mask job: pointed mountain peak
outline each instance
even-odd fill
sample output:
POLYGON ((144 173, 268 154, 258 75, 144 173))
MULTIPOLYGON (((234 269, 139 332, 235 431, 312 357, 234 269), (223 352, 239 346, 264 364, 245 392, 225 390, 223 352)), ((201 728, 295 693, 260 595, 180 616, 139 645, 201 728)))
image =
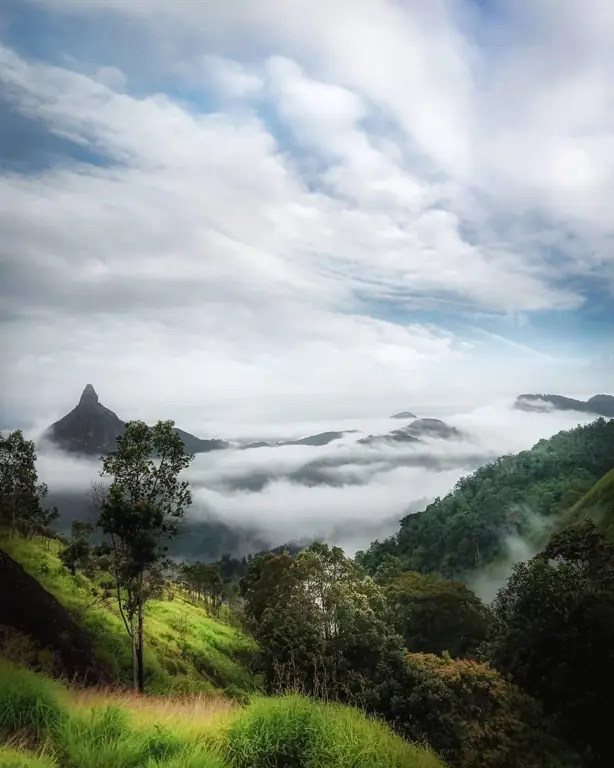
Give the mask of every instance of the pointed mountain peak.
POLYGON ((87 384, 82 393, 79 404, 81 405, 92 404, 98 404, 99 402, 98 396, 92 384, 87 384))

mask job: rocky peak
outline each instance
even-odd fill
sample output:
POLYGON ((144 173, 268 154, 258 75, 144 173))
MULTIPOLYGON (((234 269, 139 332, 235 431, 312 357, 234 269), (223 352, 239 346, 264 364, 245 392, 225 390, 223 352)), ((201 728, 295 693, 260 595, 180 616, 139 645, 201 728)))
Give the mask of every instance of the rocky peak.
POLYGON ((79 401, 79 405, 99 405, 99 399, 97 394, 92 384, 87 384, 83 391, 79 401))

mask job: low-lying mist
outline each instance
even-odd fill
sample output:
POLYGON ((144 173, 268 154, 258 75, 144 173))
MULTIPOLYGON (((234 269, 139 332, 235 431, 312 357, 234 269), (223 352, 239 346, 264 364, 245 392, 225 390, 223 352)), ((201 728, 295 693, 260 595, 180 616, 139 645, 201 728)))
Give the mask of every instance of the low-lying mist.
MULTIPOLYGON (((423 508, 429 501, 450 491, 459 478, 502 455, 530 448, 538 440, 594 419, 588 415, 570 412, 531 413, 515 410, 507 404, 494 404, 476 410, 445 416, 446 422, 462 431, 463 438, 450 440, 423 438, 420 443, 374 444, 366 445, 356 442, 362 437, 387 433, 405 424, 394 419, 368 419, 286 424, 218 424, 206 435, 192 427, 199 436, 218 436, 242 444, 257 440, 293 439, 326 431, 357 430, 324 446, 288 446, 244 449, 236 448, 197 455, 186 474, 193 491, 193 504, 186 516, 182 533, 172 548, 177 556, 192 558, 215 558, 228 551, 236 556, 289 542, 319 539, 342 546, 349 554, 397 531, 399 518, 423 508)), ((41 479, 49 485, 51 502, 59 506, 65 530, 72 519, 89 517, 93 511, 88 495, 92 482, 99 479, 100 462, 63 454, 40 444, 38 466, 41 479)), ((177 424, 187 430, 192 425, 177 424)))

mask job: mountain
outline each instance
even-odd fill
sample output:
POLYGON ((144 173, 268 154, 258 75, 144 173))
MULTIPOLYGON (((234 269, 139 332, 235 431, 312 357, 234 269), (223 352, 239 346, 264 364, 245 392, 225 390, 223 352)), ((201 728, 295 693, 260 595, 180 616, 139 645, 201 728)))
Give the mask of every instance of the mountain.
POLYGON ((600 491, 599 502, 611 504, 613 490, 608 472, 614 467, 614 420, 600 419, 539 441, 533 448, 515 455, 504 456, 461 479, 447 496, 437 499, 420 512, 406 515, 401 521, 398 533, 387 540, 374 542, 368 550, 356 556, 371 575, 390 556, 399 557, 403 569, 423 572, 437 572, 445 576, 463 576, 507 556, 509 540, 522 541, 538 549, 546 532, 562 520, 567 512, 595 487, 591 499, 600 491), (607 480, 595 486, 605 475, 607 480))
POLYGON ((344 436, 346 434, 354 433, 357 430, 344 431, 332 431, 321 433, 303 438, 298 440, 290 441, 282 444, 284 445, 298 445, 321 446, 325 445, 344 436))
POLYGON ((409 434, 418 437, 424 436, 448 439, 461 437, 461 433, 457 428, 453 427, 438 419, 428 418, 421 418, 414 421, 404 429, 409 434))
POLYGON ((398 413, 391 416, 390 418, 395 419, 416 419, 417 417, 412 413, 408 411, 404 411, 399 413, 398 413))
POLYGON ((94 388, 91 384, 87 384, 80 398, 78 405, 64 417, 50 426, 45 434, 46 438, 65 451, 95 455, 99 456, 112 450, 116 447, 116 438, 124 434, 124 422, 113 412, 102 405, 94 388))
POLYGON ((355 432, 357 430, 350 430, 346 431, 331 431, 320 433, 296 440, 289 440, 279 441, 272 443, 264 441, 253 442, 243 446, 243 449, 248 449, 266 447, 277 447, 299 445, 318 446, 324 446, 335 440, 339 439, 345 435, 355 432))
POLYGON ((593 414, 609 418, 614 418, 614 396, 605 394, 598 394, 585 401, 554 394, 522 394, 515 400, 515 408, 528 411, 569 410, 593 414))
MULTIPOLYGON (((125 423, 113 412, 101 404, 94 388, 91 384, 87 384, 81 395, 78 405, 64 417, 50 426, 45 432, 44 437, 59 448, 68 452, 99 456, 115 449, 117 438, 124 433, 125 423)), ((186 452, 190 454, 202 453, 230 447, 229 443, 217 439, 208 440, 199 438, 176 427, 174 430, 184 442, 186 452)))
POLYGON ((420 438, 427 437, 445 439, 459 438, 463 435, 459 430, 438 419, 427 418, 415 419, 415 420, 406 426, 383 435, 370 435, 357 441, 359 444, 389 443, 413 443, 420 442, 420 438))

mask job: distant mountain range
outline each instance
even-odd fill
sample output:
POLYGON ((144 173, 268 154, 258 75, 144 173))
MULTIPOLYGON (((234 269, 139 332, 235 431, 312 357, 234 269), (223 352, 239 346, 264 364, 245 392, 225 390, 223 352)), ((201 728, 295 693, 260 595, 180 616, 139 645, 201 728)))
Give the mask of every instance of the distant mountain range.
POLYGON ((347 431, 331 431, 325 432, 295 440, 291 440, 271 442, 261 441, 253 442, 243 446, 243 449, 248 449, 262 447, 277 447, 297 445, 322 446, 327 444, 342 437, 346 434, 350 434, 356 432, 356 430, 349 430, 347 431))
POLYGON ((554 394, 521 394, 516 400, 515 405, 517 409, 529 411, 544 411, 555 410, 574 411, 598 415, 609 418, 614 418, 614 396, 605 394, 598 394, 585 401, 554 394))
MULTIPOLYGON (((67 452, 99 456, 115 449, 117 438, 124 433, 125 423, 113 412, 101 404, 93 386, 89 383, 83 391, 78 405, 64 417, 50 426, 44 434, 45 439, 67 452)), ((230 443, 217 439, 202 439, 180 429, 174 429, 184 443, 186 452, 191 454, 208 452, 230 447, 230 443)))
MULTIPOLYGON (((46 430, 44 438, 64 451, 94 456, 100 456, 115 449, 117 438, 124 433, 125 423, 112 411, 101 404, 93 385, 87 384, 76 407, 46 430)), ((289 446, 324 446, 358 430, 328 431, 298 439, 271 442, 259 441, 240 446, 221 439, 203 439, 178 428, 173 428, 184 443, 187 454, 205 453, 234 447, 243 449, 270 448, 289 446)), ((412 422, 406 426, 381 435, 371 435, 356 442, 360 444, 419 443, 424 438, 454 439, 462 437, 462 433, 457 429, 437 419, 415 417, 412 413, 406 411, 390 417, 396 419, 408 419, 412 422)))

